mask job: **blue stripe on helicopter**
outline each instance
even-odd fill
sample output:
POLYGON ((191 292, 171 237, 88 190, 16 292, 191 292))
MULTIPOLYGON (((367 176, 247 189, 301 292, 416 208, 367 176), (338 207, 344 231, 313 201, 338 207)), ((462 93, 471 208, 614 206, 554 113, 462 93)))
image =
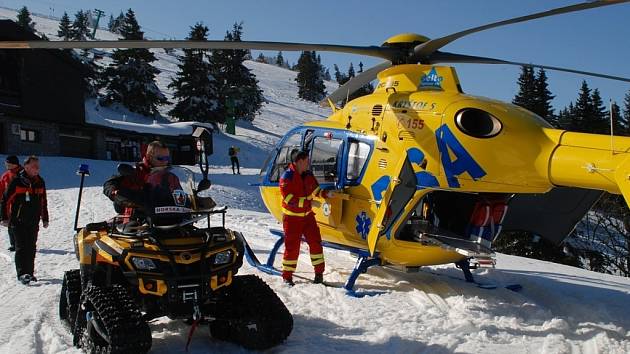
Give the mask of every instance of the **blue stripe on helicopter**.
POLYGON ((390 176, 381 176, 377 181, 372 184, 371 189, 373 197, 375 201, 381 201, 383 192, 386 190, 390 182, 390 176))
MULTIPOLYGON (((439 183, 436 177, 429 172, 423 170, 415 173, 416 179, 416 189, 423 189, 427 187, 438 187, 439 183)), ((416 167, 414 164, 419 168, 425 158, 425 154, 421 150, 417 148, 410 148, 407 152, 408 157, 410 161, 414 167, 414 171, 416 171, 416 167)))

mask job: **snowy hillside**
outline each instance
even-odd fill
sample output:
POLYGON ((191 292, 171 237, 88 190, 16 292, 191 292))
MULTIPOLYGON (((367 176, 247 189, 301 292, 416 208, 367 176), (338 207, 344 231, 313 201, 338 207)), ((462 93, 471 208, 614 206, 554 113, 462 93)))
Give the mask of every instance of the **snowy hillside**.
MULTIPOLYGON (((285 286, 280 278, 262 274, 245 263, 240 274, 258 274, 277 292, 294 316, 294 330, 285 343, 269 351, 273 353, 355 352, 368 353, 629 353, 630 347, 630 279, 617 277, 550 263, 499 254, 497 269, 475 271, 478 281, 499 284, 495 290, 482 289, 464 282, 461 272, 452 266, 424 267, 419 273, 405 274, 386 268, 372 269, 357 281, 357 290, 372 295, 360 298, 350 297, 340 288, 315 285, 301 278, 293 289, 285 286), (520 292, 509 291, 501 286, 516 283, 524 286, 520 292)), ((42 174, 47 182, 51 220, 49 229, 40 229, 36 262, 37 282, 25 287, 16 281, 12 253, 7 252, 8 242, 4 229, 0 243, 0 353, 80 353, 73 346, 69 331, 58 321, 57 306, 63 272, 78 267, 71 240, 79 178, 73 174, 79 163, 89 163, 92 175, 87 178, 79 224, 104 220, 114 215, 113 206, 101 193, 101 184, 115 169, 116 162, 54 157, 44 157, 42 161, 42 174)), ((259 167, 271 148, 288 129, 304 121, 326 117, 327 110, 297 99, 294 72, 250 61, 248 65, 258 77, 268 103, 254 123, 238 126, 236 136, 215 135, 215 153, 212 157, 212 194, 219 204, 229 206, 228 227, 242 232, 260 258, 264 259, 276 240, 267 230, 281 227, 265 210, 256 189, 247 184, 257 181, 259 167), (228 166, 227 149, 231 144, 241 147, 242 175, 233 176, 228 166)), ((189 327, 181 321, 160 318, 150 323, 153 334, 152 353, 183 353, 189 327)), ((325 248, 326 267, 325 280, 333 285, 343 285, 354 265, 356 259, 348 253, 325 248)), ((204 325, 194 335, 189 353, 246 353, 243 348, 212 339, 204 325)), ((312 268, 307 254, 301 254, 297 275, 312 279, 312 268)), ((45 25, 47 20, 34 18, 38 25, 45 25)), ((160 58, 161 69, 171 66, 160 58)))

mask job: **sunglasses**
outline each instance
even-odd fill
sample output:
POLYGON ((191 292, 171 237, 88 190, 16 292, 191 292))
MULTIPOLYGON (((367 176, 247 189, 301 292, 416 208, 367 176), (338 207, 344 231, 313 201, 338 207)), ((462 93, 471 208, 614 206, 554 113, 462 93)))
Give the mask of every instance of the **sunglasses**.
POLYGON ((166 162, 170 161, 170 156, 156 156, 155 159, 162 162, 166 162))

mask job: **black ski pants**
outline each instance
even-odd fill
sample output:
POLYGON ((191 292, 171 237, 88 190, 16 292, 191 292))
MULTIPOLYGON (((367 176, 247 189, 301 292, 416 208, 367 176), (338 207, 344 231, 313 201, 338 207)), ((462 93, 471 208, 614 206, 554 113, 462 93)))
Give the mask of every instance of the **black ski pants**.
POLYGON ((8 228, 8 232, 10 244, 10 246, 14 248, 15 246, 15 231, 13 226, 9 226, 8 228))
POLYGON ((240 166, 238 158, 239 157, 233 156, 231 157, 231 161, 233 173, 235 173, 235 165, 236 167, 236 172, 237 170, 240 174, 240 166))
POLYGON ((15 248, 15 262, 17 275, 18 277, 24 274, 34 275, 34 263, 36 251, 36 246, 38 231, 38 225, 30 226, 18 225, 20 226, 14 226, 15 248))

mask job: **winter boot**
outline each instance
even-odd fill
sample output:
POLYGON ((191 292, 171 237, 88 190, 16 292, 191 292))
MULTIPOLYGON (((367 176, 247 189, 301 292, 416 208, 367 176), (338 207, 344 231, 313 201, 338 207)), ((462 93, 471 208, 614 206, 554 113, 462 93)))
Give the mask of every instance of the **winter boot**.
POLYGON ((291 287, 295 285, 295 284, 292 279, 293 278, 283 278, 283 282, 289 286, 291 287))
POLYGON ((29 284, 31 280, 31 276, 28 274, 23 274, 19 276, 18 279, 22 284, 27 285, 29 284))
POLYGON ((321 273, 316 273, 313 282, 315 284, 322 284, 323 282, 323 274, 321 273))

